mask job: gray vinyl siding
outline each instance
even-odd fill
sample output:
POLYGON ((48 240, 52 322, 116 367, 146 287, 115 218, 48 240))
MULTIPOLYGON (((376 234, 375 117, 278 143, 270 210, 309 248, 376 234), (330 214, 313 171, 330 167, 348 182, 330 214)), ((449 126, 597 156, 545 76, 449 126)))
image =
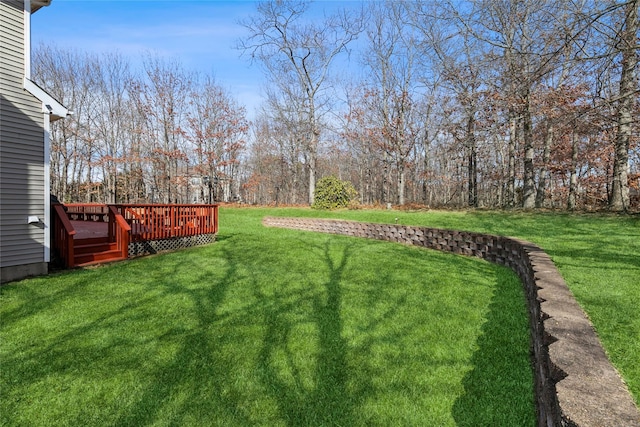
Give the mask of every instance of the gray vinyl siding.
POLYGON ((0 160, 0 268, 44 262, 44 230, 35 226, 27 224, 28 215, 36 215, 44 221, 45 209, 44 131, 41 102, 25 90, 23 80, 25 76, 24 51, 24 23, 23 0, 0 0, 0 38, 2 42, 0 46, 0 160))

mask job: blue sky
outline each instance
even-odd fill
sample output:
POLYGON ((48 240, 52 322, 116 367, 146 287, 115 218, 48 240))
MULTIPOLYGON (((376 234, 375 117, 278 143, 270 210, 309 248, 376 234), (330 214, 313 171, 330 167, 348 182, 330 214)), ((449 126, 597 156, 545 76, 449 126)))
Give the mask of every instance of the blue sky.
POLYGON ((240 58, 240 51, 233 48, 237 39, 246 34, 245 29, 236 22, 255 11, 255 3, 251 1, 225 1, 209 0, 191 1, 169 0, 162 1, 108 0, 81 1, 77 0, 53 0, 51 5, 40 10, 32 16, 32 43, 34 47, 42 43, 89 52, 118 52, 129 58, 134 66, 140 65, 140 59, 148 52, 168 58, 178 59, 187 70, 193 70, 214 75, 217 82, 234 94, 240 104, 245 105, 251 115, 261 99, 260 93, 263 77, 257 64, 251 66, 245 57, 240 58))
MULTIPOLYGON (((255 1, 189 0, 53 0, 50 6, 42 8, 32 16, 32 43, 34 47, 42 43, 94 53, 109 52, 118 52, 130 59, 133 66, 141 66, 141 58, 147 53, 158 54, 162 57, 179 60, 186 70, 193 70, 214 75, 218 83, 229 90, 236 98, 240 104, 246 106, 251 118, 261 102, 261 89, 264 80, 258 64, 251 65, 246 57, 240 57, 241 52, 233 48, 237 40, 246 36, 246 30, 237 22, 256 11, 255 1)), ((348 2, 324 0, 316 3, 316 10, 342 5, 348 2)))

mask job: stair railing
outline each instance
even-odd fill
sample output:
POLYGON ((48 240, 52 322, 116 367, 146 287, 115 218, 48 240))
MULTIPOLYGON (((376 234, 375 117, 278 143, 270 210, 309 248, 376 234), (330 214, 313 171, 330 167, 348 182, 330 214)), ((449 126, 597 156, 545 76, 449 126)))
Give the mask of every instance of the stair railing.
POLYGON ((66 268, 71 268, 74 264, 74 235, 77 233, 68 217, 63 205, 57 203, 52 205, 54 213, 54 240, 55 248, 63 263, 66 268))
POLYGON ((109 242, 117 242, 117 248, 120 252, 122 258, 128 258, 128 248, 130 240, 130 235, 131 227, 124 218, 118 211, 116 207, 110 204, 109 209, 109 225, 108 230, 109 242))

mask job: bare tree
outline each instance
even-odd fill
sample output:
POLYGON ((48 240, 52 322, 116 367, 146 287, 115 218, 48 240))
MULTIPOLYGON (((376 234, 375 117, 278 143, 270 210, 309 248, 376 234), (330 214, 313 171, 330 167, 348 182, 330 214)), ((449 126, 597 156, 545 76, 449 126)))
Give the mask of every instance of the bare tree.
POLYGON ((94 95, 95 85, 89 63, 95 59, 84 53, 63 49, 53 46, 39 46, 34 50, 33 59, 34 79, 45 89, 75 113, 66 120, 61 120, 52 124, 51 154, 51 192, 62 201, 92 200, 92 191, 91 187, 92 175, 91 171, 95 148, 92 123, 96 100, 94 95))
MULTIPOLYGON (((92 118, 93 126, 93 136, 96 140, 96 158, 93 164, 101 169, 101 176, 103 183, 106 203, 115 203, 119 201, 118 192, 119 178, 123 176, 129 162, 128 151, 130 136, 132 132, 128 115, 129 107, 128 98, 128 87, 131 77, 128 61, 118 54, 106 54, 100 57, 94 58, 90 65, 91 75, 95 82, 95 92, 96 100, 94 112, 92 118)), ((120 188, 121 192, 124 192, 124 188, 120 188)))
POLYGON ((533 126, 532 96, 543 78, 557 67, 558 60, 564 55, 567 41, 563 31, 567 26, 564 20, 568 18, 561 5, 556 2, 527 0, 523 1, 511 0, 495 1, 487 0, 478 3, 478 7, 461 19, 469 32, 492 48, 494 52, 493 58, 497 64, 502 64, 501 78, 503 98, 508 106, 510 167, 509 199, 514 198, 515 162, 515 146, 521 144, 523 168, 522 186, 522 206, 526 208, 535 207, 536 191, 535 168, 535 144, 533 126))
POLYGON ((191 86, 191 77, 177 61, 169 60, 149 55, 144 64, 145 80, 140 84, 139 101, 141 112, 146 119, 145 128, 147 146, 145 150, 149 159, 152 170, 147 184, 151 189, 151 193, 165 203, 177 203, 181 197, 178 188, 186 185, 188 162, 183 131, 185 125, 188 106, 188 97, 191 86))
POLYGON ((624 22, 619 34, 616 46, 621 55, 619 102, 616 120, 617 124, 617 135, 615 141, 615 153, 613 169, 613 180, 609 204, 611 209, 619 211, 627 211, 630 203, 628 178, 629 170, 629 154, 632 129, 634 103, 636 102, 638 89, 636 78, 638 59, 638 33, 640 29, 638 14, 639 0, 631 0, 626 3, 624 22))
POLYGON ((610 181, 606 183, 609 209, 625 212, 630 207, 629 186, 629 175, 630 169, 629 154, 632 149, 632 143, 634 132, 634 123, 637 123, 638 89, 637 74, 640 25, 638 21, 639 0, 629 0, 622 2, 610 0, 592 0, 583 8, 579 2, 574 11, 581 23, 581 28, 572 39, 577 43, 586 39, 575 57, 592 70, 591 90, 594 104, 591 110, 598 117, 609 121, 603 128, 603 135, 609 139, 612 146, 612 164, 609 173, 610 181), (607 128, 615 128, 615 132, 609 132, 607 128))
POLYGON ((402 206, 406 201, 407 171, 411 157, 422 132, 421 127, 422 123, 415 98, 418 94, 417 87, 419 47, 413 28, 407 25, 409 12, 402 4, 388 1, 379 3, 371 3, 369 10, 369 27, 367 31, 368 47, 363 56, 363 62, 367 68, 370 81, 365 103, 369 108, 374 127, 380 133, 378 149, 383 153, 386 166, 385 177, 391 185, 391 173, 395 173, 395 200, 391 200, 390 195, 385 193, 384 202, 396 202, 402 206))
POLYGON ((215 201, 232 201, 238 193, 237 186, 237 172, 240 152, 244 147, 248 124, 245 117, 245 109, 239 106, 223 87, 219 85, 209 76, 203 76, 190 92, 190 107, 186 115, 185 133, 188 140, 192 144, 193 154, 189 153, 193 158, 193 171, 203 179, 203 185, 197 188, 201 191, 199 199, 211 203, 215 201))
POLYGON ((458 113, 450 115, 452 120, 448 127, 448 131, 465 151, 467 170, 467 205, 474 207, 478 207, 478 137, 477 132, 481 93, 487 86, 482 80, 482 74, 486 68, 484 47, 478 42, 459 20, 455 19, 456 13, 447 6, 429 2, 415 2, 412 24, 419 29, 422 37, 422 46, 429 60, 428 64, 429 72, 424 74, 432 79, 436 76, 442 81, 442 87, 451 93, 457 104, 458 113))
POLYGON ((309 203, 313 203, 315 188, 317 165, 318 145, 321 134, 320 120, 323 91, 327 83, 330 66, 337 55, 345 51, 349 43, 354 40, 360 30, 359 21, 345 12, 341 12, 326 16, 320 23, 304 19, 310 7, 309 1, 287 1, 275 0, 258 4, 256 14, 242 23, 250 32, 249 38, 239 41, 238 48, 250 55, 251 59, 262 63, 271 81, 282 90, 293 81, 299 89, 295 92, 300 98, 296 104, 304 118, 303 128, 298 130, 307 160, 309 203))

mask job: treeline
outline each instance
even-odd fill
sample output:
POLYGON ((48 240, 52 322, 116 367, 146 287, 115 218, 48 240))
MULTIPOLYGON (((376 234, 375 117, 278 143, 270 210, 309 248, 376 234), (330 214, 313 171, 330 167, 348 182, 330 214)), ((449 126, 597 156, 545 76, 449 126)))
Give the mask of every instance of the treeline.
POLYGON ((152 56, 146 57, 141 71, 133 72, 129 60, 117 54, 98 55, 42 46, 35 50, 33 61, 34 73, 40 84, 74 113, 70 117, 53 123, 50 160, 51 192, 64 202, 141 203, 208 203, 220 200, 237 200, 239 196, 240 156, 245 148, 249 124, 244 107, 240 106, 227 90, 210 76, 186 72, 179 63, 152 56))
POLYGON ((640 113, 638 83, 638 0, 573 2, 514 0, 364 2, 359 10, 334 7, 318 15, 319 4, 275 1, 259 3, 254 14, 241 23, 249 32, 237 47, 263 69, 267 79, 266 100, 252 124, 230 93, 207 76, 192 75, 168 60, 148 57, 141 72, 133 73, 125 59, 116 55, 95 56, 47 48, 37 50, 34 60, 35 73, 42 85, 76 113, 72 118, 55 123, 51 156, 52 192, 64 200, 178 202, 235 201, 263 204, 311 204, 317 179, 331 174, 354 184, 362 204, 423 204, 431 206, 504 207, 632 210, 640 208, 640 113))

